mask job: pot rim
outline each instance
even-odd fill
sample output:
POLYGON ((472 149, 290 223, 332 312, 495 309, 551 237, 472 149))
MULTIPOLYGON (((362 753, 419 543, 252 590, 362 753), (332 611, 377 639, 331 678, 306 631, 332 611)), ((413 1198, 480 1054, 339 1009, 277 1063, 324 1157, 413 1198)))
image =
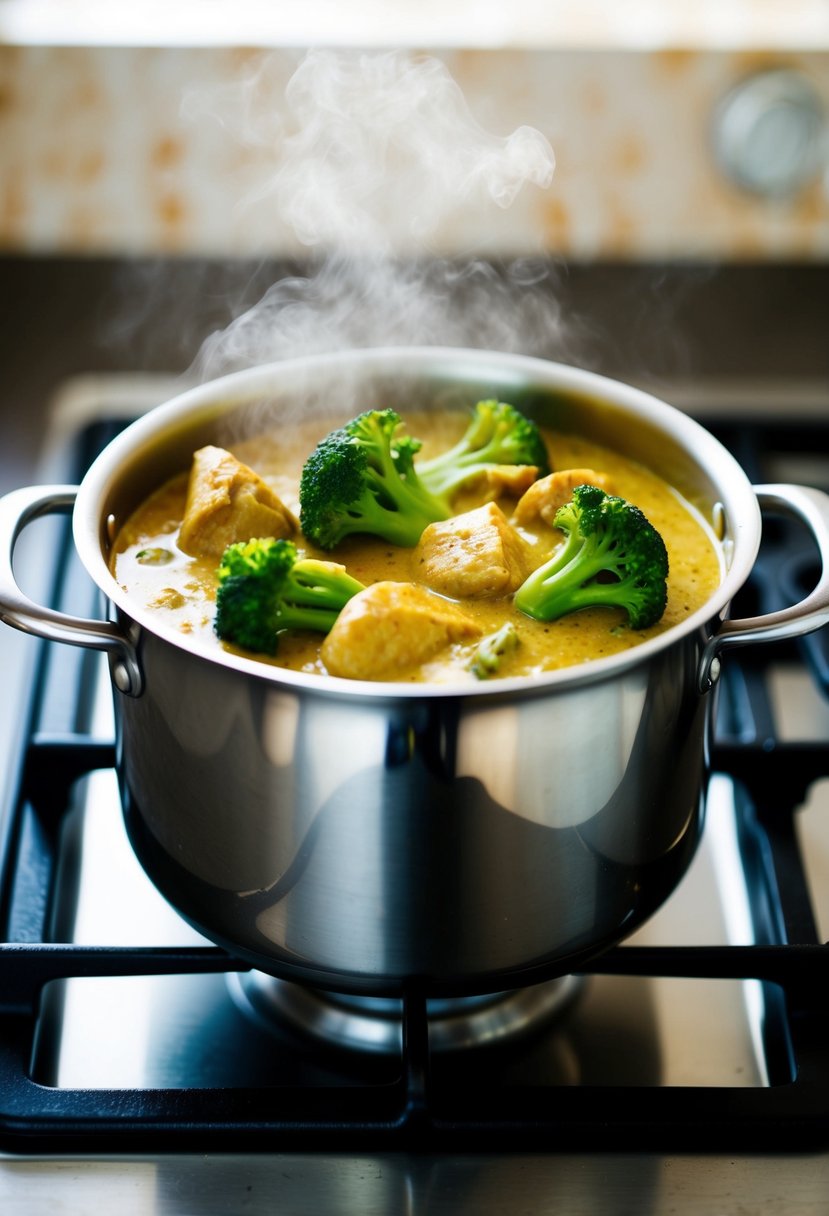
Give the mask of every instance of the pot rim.
POLYGON ((111 441, 91 465, 79 487, 73 515, 73 538, 84 568, 106 597, 141 628, 199 659, 277 685, 329 695, 375 699, 496 698, 568 688, 605 679, 649 661, 655 655, 699 630, 707 635, 711 621, 725 615, 730 601, 749 575, 759 549, 761 524, 759 502, 744 471, 729 451, 695 419, 648 392, 599 373, 539 357, 469 348, 435 347, 384 347, 355 349, 294 358, 239 370, 187 389, 136 419, 111 441), (661 634, 620 653, 554 671, 470 685, 446 685, 356 680, 295 671, 205 646, 167 625, 163 617, 133 600, 109 570, 102 542, 107 530, 102 507, 126 460, 185 423, 212 418, 300 381, 309 374, 338 368, 359 372, 444 373, 459 381, 464 368, 479 378, 489 370, 500 383, 513 376, 517 387, 532 385, 590 396, 617 411, 631 412, 676 440, 709 475, 721 496, 728 528, 725 568, 717 591, 699 609, 661 634))

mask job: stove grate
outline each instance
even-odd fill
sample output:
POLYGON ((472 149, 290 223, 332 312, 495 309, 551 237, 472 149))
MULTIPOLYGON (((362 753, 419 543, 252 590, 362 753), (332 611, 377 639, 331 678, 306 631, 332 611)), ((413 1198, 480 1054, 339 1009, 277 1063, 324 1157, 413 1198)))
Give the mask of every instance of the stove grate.
MULTIPOLYGON (((113 768, 114 747, 79 728, 77 715, 54 730, 49 686, 81 680, 83 659, 42 646, 31 705, 32 728, 21 761, 16 800, 4 816, 0 859, 0 1146, 18 1152, 208 1148, 395 1147, 563 1149, 805 1150, 829 1145, 829 946, 819 941, 796 831, 796 817, 811 784, 829 776, 829 749, 825 743, 784 742, 774 736, 762 668, 730 659, 712 765, 735 781, 742 860, 751 897, 754 944, 742 946, 617 946, 590 965, 594 974, 758 981, 767 997, 765 1035, 770 1085, 756 1088, 721 1086, 495 1085, 484 1068, 462 1088, 440 1085, 430 1057, 425 992, 413 983, 403 994, 403 1049, 396 1078, 375 1083, 86 1090, 42 1085, 32 1078, 31 1064, 42 995, 47 984, 71 977, 201 974, 241 971, 246 967, 218 947, 93 947, 50 941, 48 930, 62 824, 75 782, 93 770, 113 768), (56 676, 55 663, 71 664, 71 672, 56 676)), ((78 459, 80 472, 117 427, 103 423, 84 436, 78 459)), ((759 461, 741 422, 738 456, 753 477, 759 461)), ((767 597, 776 585, 764 557, 751 596, 767 597)), ((61 561, 56 590, 57 603, 71 574, 61 561)), ((766 434, 752 440, 778 452, 780 440, 766 434)), ((778 545, 790 552, 790 536, 781 533, 778 545)), ((820 679, 820 659, 806 658, 820 679)))

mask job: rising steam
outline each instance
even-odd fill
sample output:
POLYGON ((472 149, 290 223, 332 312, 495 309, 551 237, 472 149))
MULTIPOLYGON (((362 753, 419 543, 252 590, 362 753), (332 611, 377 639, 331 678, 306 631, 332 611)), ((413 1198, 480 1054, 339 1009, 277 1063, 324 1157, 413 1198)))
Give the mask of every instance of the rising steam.
POLYGON ((505 137, 487 132, 475 119, 457 85, 441 61, 398 53, 354 54, 314 51, 304 58, 287 84, 279 111, 274 110, 269 61, 235 89, 187 99, 189 117, 213 116, 236 141, 274 148, 275 171, 246 206, 273 206, 274 222, 285 226, 303 253, 303 274, 279 279, 261 300, 204 343, 193 370, 203 378, 289 356, 365 346, 412 344, 464 345, 523 351, 546 349, 560 324, 549 264, 524 259, 496 266, 479 248, 464 248, 450 258, 440 251, 438 235, 447 229, 466 233, 468 216, 508 208, 524 186, 549 187, 554 169, 554 153, 541 132, 524 125, 505 137))
POLYGON ((306 58, 287 85, 286 102, 298 128, 283 144, 283 162, 272 184, 280 213, 304 245, 384 253, 400 238, 425 244, 449 213, 483 197, 507 208, 526 181, 548 187, 555 166, 552 150, 538 131, 522 126, 506 139, 490 135, 475 121, 459 88, 438 59, 415 60, 399 54, 347 56, 317 51, 306 58))

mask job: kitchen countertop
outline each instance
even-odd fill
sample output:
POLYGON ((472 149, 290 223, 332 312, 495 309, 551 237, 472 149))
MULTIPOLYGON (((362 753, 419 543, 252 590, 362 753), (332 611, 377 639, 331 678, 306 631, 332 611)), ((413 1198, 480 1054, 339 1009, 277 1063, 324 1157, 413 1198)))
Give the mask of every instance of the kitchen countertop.
POLYGON ((117 1210, 124 1216, 180 1216, 184 1212, 223 1216, 229 1212, 270 1213, 276 1210, 298 1216, 351 1216, 358 1212, 365 1216, 495 1216, 506 1211, 528 1216, 664 1216, 668 1213, 701 1216, 823 1216, 827 1206, 814 1193, 829 1193, 829 1159, 737 1156, 726 1164, 689 1155, 654 1160, 622 1154, 597 1157, 570 1154, 509 1157, 463 1155, 439 1161, 401 1154, 328 1156, 277 1154, 257 1158, 187 1157, 175 1155, 158 1160, 48 1161, 0 1161, 0 1202, 5 1192, 15 1200, 14 1216, 43 1216, 54 1211, 55 1194, 61 1193, 61 1216, 85 1216, 91 1210, 117 1210))

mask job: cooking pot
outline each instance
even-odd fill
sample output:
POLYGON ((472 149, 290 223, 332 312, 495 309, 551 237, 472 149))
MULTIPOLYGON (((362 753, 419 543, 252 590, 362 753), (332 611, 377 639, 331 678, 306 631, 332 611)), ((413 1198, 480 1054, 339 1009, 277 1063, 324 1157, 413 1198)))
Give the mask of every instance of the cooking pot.
POLYGON ((116 712, 117 765, 127 831, 142 865, 163 894, 201 932, 263 972, 342 992, 393 995, 415 980, 429 995, 494 991, 569 972, 632 932, 672 891, 690 863, 702 829, 707 766, 706 738, 722 652, 733 646, 794 637, 829 621, 829 497, 797 486, 752 486, 733 457, 713 436, 683 413, 632 387, 575 368, 521 356, 453 349, 389 349, 346 352, 253 368, 192 389, 135 421, 106 448, 77 487, 35 487, 12 492, 1 503, 0 617, 41 637, 104 650, 109 658, 116 712), (466 408, 482 397, 501 397, 555 429, 576 430, 652 467, 687 497, 721 541, 722 585, 706 605, 663 634, 621 654, 531 678, 492 680, 465 688, 352 681, 284 670, 210 647, 178 632, 161 615, 134 602, 108 571, 109 548, 120 524, 155 486, 189 466, 192 451, 207 442, 225 444, 253 429, 289 427, 297 411, 337 402, 337 423, 370 406, 466 408), (82 562, 110 606, 100 621, 70 617, 34 603, 15 584, 11 560, 19 532, 36 516, 72 508, 74 541, 82 562), (816 589, 794 608, 747 620, 728 620, 728 605, 753 568, 761 533, 761 506, 801 517, 818 542, 823 573, 816 589))

